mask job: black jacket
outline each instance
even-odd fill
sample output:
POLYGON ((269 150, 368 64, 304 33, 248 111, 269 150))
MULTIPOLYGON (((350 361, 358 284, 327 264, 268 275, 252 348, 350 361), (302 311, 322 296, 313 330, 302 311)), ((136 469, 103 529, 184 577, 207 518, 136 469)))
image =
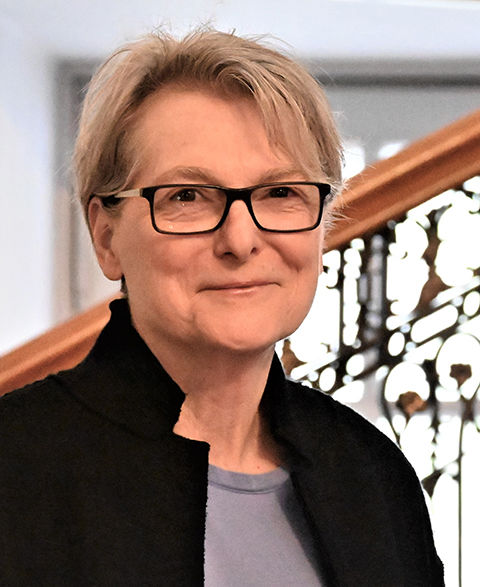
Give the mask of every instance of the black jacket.
MULTIPOLYGON (((5 396, 0 402, 0 586, 202 586, 207 488, 208 445, 172 434, 184 396, 132 327, 126 301, 113 302, 112 317, 88 357, 79 366, 5 396)), ((408 462, 394 444, 356 413, 319 392, 286 380, 279 362, 275 358, 261 404, 277 441, 285 448, 294 485, 304 505, 328 586, 355 587, 434 587, 443 585, 442 566, 435 552, 428 516, 419 483, 408 462)))

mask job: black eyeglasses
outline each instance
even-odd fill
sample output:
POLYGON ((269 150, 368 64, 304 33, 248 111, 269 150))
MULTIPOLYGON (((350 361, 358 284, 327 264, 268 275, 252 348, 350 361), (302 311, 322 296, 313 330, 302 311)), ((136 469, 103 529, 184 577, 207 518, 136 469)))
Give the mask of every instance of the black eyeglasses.
POLYGON ((324 202, 331 190, 331 186, 323 183, 305 182, 297 182, 264 184, 246 188, 234 189, 211 185, 193 184, 169 184, 128 190, 109 196, 100 196, 106 205, 114 204, 119 198, 144 197, 149 203, 153 228, 160 233, 189 235, 216 231, 224 222, 234 201, 239 200, 244 202, 256 226, 263 231, 286 233, 308 231, 315 229, 320 223, 324 202))

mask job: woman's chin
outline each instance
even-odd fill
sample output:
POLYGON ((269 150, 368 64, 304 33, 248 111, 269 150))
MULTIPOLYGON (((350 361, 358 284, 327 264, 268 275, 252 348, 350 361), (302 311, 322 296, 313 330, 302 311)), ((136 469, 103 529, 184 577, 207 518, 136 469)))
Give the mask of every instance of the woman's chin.
POLYGON ((278 328, 274 329, 261 324, 234 323, 232 320, 230 323, 219 329, 202 333, 200 346, 204 351, 231 354, 255 355, 273 351, 275 344, 293 332, 294 328, 292 330, 283 328, 278 328))

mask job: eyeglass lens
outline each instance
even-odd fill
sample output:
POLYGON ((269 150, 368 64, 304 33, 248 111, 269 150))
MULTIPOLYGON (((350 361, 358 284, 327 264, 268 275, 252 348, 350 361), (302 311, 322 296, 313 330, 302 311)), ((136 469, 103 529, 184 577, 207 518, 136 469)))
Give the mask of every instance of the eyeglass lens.
MULTIPOLYGON (((153 209, 155 224, 159 230, 178 233, 200 232, 210 230, 216 227, 222 218, 227 204, 227 196, 224 190, 215 187, 186 185, 171 187, 158 187, 154 194, 153 209)), ((271 230, 305 230, 315 225, 318 219, 320 207, 319 188, 314 184, 286 184, 282 185, 260 186, 251 192, 251 206, 256 220, 263 228, 271 230)))

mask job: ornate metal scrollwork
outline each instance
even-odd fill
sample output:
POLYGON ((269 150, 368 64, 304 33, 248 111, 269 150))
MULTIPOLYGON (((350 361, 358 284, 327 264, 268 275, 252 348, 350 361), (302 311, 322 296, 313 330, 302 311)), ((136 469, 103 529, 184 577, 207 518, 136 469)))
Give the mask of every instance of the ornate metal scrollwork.
POLYGON ((464 463, 472 435, 480 432, 478 405, 480 372, 480 178, 476 176, 454 190, 450 190, 409 211, 403 219, 391 223, 378 233, 353 241, 344 249, 327 253, 324 257, 324 271, 311 315, 302 327, 284 343, 285 366, 287 373, 350 404, 389 434, 405 451, 422 479, 425 490, 432 497, 446 478, 456 484, 458 501, 458 565, 461 570, 462 523, 465 519, 462 484, 464 463))

